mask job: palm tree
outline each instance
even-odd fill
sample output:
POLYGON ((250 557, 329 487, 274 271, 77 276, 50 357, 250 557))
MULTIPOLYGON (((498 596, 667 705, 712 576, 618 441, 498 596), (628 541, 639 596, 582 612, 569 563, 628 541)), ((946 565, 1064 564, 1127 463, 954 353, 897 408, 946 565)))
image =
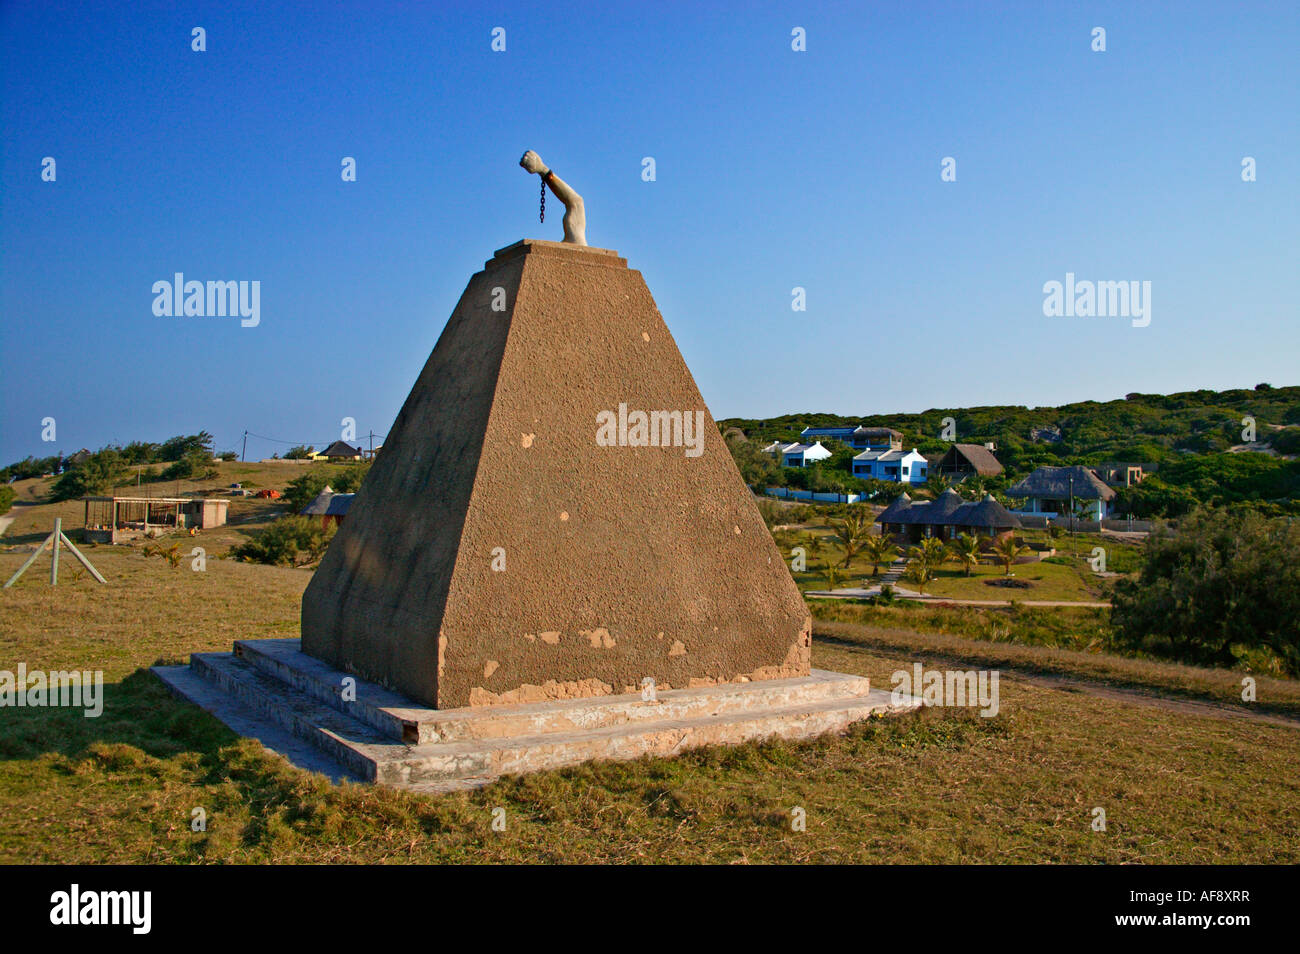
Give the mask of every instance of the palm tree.
POLYGON ((981 556, 981 545, 978 537, 974 533, 961 535, 951 546, 951 553, 954 559, 963 564, 966 576, 970 577, 972 567, 979 563, 981 556))
POLYGON ((863 553, 872 564, 873 568, 872 577, 879 576, 879 565, 892 561, 897 552, 897 548, 887 536, 868 536, 863 543, 863 553))
POLYGON ((936 537, 926 537, 918 546, 913 548, 914 552, 918 554, 920 559, 929 564, 932 568, 936 569, 949 559, 949 553, 942 540, 936 537))
POLYGON ((837 588, 842 579, 840 571, 833 565, 828 563, 825 569, 824 574, 828 590, 833 590, 837 588))
POLYGON ((904 577, 915 585, 919 593, 924 594, 925 588, 934 577, 934 568, 922 559, 916 559, 910 563, 904 577))
POLYGON ((870 531, 870 524, 865 511, 850 509, 843 518, 831 524, 836 530, 835 537, 843 547, 845 552, 843 565, 847 569, 850 565, 851 561, 860 551, 870 531))
POLYGON ((805 545, 808 553, 814 556, 820 554, 824 543, 822 536, 814 533, 809 533, 805 545))
POLYGON ((1010 576, 1011 567, 1019 557, 1030 552, 1029 548, 1021 545, 1016 541, 1013 534, 1009 534, 994 544, 993 551, 998 559, 1004 566, 1006 576, 1010 576))
POLYGON ((935 470, 929 473, 925 482, 925 486, 933 493, 936 499, 941 494, 954 485, 952 478, 935 470))
POLYGON ((906 576, 912 582, 916 584, 919 592, 924 593, 925 586, 935 578, 936 571, 948 557, 948 553, 942 541, 937 538, 931 537, 923 540, 920 544, 909 549, 908 554, 910 562, 906 576))

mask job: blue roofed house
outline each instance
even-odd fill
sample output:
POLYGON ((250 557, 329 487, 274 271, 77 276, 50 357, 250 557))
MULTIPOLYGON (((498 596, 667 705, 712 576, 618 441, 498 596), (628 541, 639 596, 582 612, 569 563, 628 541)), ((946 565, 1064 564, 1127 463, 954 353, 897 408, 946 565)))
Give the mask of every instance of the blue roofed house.
POLYGON ((895 447, 887 449, 873 449, 864 451, 853 458, 853 475, 862 478, 915 484, 926 482, 928 475, 929 461, 914 448, 907 453, 895 447))
POLYGON ((801 433, 801 440, 805 442, 827 438, 836 439, 857 450, 890 449, 901 449, 903 436, 900 432, 884 427, 868 427, 859 425, 857 426, 822 427, 805 427, 801 433))

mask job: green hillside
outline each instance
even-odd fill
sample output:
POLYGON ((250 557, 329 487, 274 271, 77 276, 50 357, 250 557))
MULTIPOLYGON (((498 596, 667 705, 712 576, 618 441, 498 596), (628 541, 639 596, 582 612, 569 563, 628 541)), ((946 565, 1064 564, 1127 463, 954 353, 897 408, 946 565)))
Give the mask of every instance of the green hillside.
MULTIPOLYGON (((796 440, 804 427, 868 425, 892 427, 904 434, 903 445, 929 455, 941 454, 951 445, 940 438, 946 418, 954 418, 957 442, 996 444, 996 455, 1007 470, 1006 478, 989 482, 992 489, 1002 489, 1039 466, 1121 461, 1156 465, 1156 473, 1139 488, 1125 492, 1127 508, 1139 516, 1177 516, 1198 502, 1218 504, 1255 503, 1265 510, 1300 514, 1300 461, 1288 459, 1300 453, 1300 387, 1259 386, 1219 392, 1202 390, 1166 395, 1133 393, 1118 401, 1088 401, 1056 407, 994 406, 931 409, 920 413, 878 413, 850 416, 821 413, 792 414, 763 420, 729 418, 718 422, 721 429, 740 428, 748 439, 749 448, 732 446, 747 479, 767 479, 775 475, 755 463, 752 449, 775 440, 796 440), (1244 417, 1254 418, 1256 442, 1243 441, 1244 417), (1229 452, 1245 445, 1249 452, 1229 452)), ((849 487, 838 476, 853 481, 840 459, 823 465, 831 485, 849 487)))

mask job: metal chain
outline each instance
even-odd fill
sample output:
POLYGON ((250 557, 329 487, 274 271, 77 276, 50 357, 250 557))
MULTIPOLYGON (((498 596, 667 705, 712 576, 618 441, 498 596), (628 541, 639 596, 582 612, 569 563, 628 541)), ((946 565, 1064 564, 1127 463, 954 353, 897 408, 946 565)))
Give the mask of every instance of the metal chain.
POLYGON ((539 221, 544 223, 546 190, 546 185, 544 176, 542 175, 540 184, 541 184, 540 202, 539 215, 539 221))

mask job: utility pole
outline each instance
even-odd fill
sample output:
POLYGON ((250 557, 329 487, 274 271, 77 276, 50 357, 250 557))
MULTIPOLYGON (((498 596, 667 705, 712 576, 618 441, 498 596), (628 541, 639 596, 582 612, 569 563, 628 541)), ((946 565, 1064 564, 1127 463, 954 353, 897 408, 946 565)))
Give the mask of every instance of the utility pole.
POLYGON ((246 461, 246 451, 247 437, 248 433, 245 429, 243 436, 243 449, 241 452, 241 462, 246 461))

